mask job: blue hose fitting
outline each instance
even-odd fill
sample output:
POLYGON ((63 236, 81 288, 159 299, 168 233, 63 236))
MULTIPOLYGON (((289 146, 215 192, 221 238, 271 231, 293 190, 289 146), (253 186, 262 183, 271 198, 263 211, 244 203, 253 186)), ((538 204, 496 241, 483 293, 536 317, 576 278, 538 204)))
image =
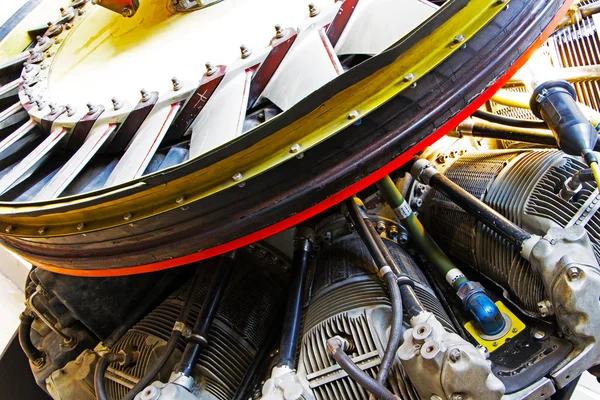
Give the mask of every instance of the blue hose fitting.
POLYGON ((464 307, 472 314, 482 332, 486 335, 497 335, 505 328, 506 322, 501 312, 493 301, 489 297, 480 283, 471 281, 467 281, 459 287, 457 293, 463 302, 464 307))

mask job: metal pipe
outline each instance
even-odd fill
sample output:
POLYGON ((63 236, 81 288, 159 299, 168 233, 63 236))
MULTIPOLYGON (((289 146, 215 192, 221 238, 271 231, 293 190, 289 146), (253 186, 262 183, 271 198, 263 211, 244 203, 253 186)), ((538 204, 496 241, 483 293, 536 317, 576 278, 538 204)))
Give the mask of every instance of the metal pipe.
POLYGON ((33 301, 37 296, 40 292, 39 286, 34 293, 30 297, 28 300, 28 305, 31 310, 39 317, 42 322, 46 325, 55 333, 62 338, 65 345, 69 345, 73 342, 73 338, 65 334, 59 329, 38 310, 35 306, 33 301))
POLYGON ((105 373, 110 363, 117 362, 121 362, 125 361, 125 353, 107 353, 101 357, 96 366, 94 373, 94 388, 97 400, 109 400, 106 392, 104 383, 105 373))
POLYGON ((512 118, 499 115, 495 114, 485 111, 481 110, 477 110, 472 114, 473 116, 490 122, 511 126, 523 128, 540 129, 548 129, 547 124, 543 121, 529 120, 512 118))
POLYGON ((369 376, 356 365, 349 357, 345 351, 349 349, 350 345, 348 341, 338 336, 336 336, 327 340, 327 349, 338 364, 349 376, 366 390, 378 399, 387 400, 401 400, 381 384, 369 376))
POLYGON ((292 271, 290 278, 283 322, 282 333, 280 341, 278 367, 288 367, 292 370, 297 370, 297 356, 301 333, 302 314, 307 276, 307 272, 313 247, 314 233, 312 229, 305 227, 297 227, 295 231, 292 271))
POLYGON ((454 202, 468 213, 520 249, 522 248, 524 242, 531 238, 531 234, 524 230, 453 182, 438 171, 425 159, 417 159, 411 171, 412 176, 420 182, 430 186, 434 188, 454 202))
POLYGON ((458 126, 456 131, 459 137, 468 136, 480 138, 485 138, 523 142, 543 145, 551 147, 558 147, 557 143, 555 138, 549 130, 522 128, 509 126, 483 121, 478 121, 471 119, 467 119, 458 126))
POLYGON ((182 355, 180 363, 175 369, 174 374, 180 374, 187 377, 191 377, 195 366, 200 355, 201 350, 208 345, 208 333, 212 324, 228 283, 235 264, 236 254, 236 250, 222 255, 216 273, 206 295, 204 302, 195 323, 190 337, 182 355))

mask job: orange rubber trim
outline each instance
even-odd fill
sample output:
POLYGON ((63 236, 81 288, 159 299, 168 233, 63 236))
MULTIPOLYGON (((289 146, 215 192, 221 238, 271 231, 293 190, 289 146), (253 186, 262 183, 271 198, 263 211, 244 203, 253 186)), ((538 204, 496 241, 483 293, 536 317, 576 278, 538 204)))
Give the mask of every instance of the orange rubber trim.
POLYGON ((317 204, 294 215, 272 225, 240 238, 196 253, 172 259, 144 265, 111 269, 79 270, 63 268, 49 265, 43 265, 35 264, 39 267, 49 271, 66 275, 88 277, 112 277, 154 272, 187 264, 214 257, 227 252, 266 238, 298 224, 322 212, 375 183, 407 162, 417 153, 435 142, 448 133, 491 98, 528 60, 531 56, 551 35, 562 18, 574 2, 568 0, 561 8, 555 17, 529 49, 525 51, 517 61, 500 78, 469 105, 437 130, 412 148, 378 170, 317 204))

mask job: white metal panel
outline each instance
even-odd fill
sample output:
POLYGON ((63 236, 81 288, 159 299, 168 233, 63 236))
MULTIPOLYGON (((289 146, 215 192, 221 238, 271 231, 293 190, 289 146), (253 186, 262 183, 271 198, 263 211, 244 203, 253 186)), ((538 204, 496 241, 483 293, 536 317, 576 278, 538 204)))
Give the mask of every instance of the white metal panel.
POLYGON ((68 132, 65 128, 55 128, 41 144, 37 147, 18 164, 0 180, 0 194, 4 193, 17 184, 21 182, 32 174, 37 168, 53 151, 61 140, 68 132))
POLYGON ((262 95, 270 100, 284 111, 288 109, 304 98, 342 73, 343 69, 325 33, 323 28, 312 27, 298 33, 298 36, 266 87, 262 95))
POLYGON ((241 134, 247 106, 252 72, 243 70, 232 72, 226 72, 223 79, 198 116, 191 129, 190 154, 190 159, 205 153, 233 139, 241 134))
POLYGON ((159 146, 180 107, 179 103, 174 105, 167 105, 153 109, 144 122, 131 142, 123 156, 107 180, 105 186, 117 185, 124 182, 141 177, 146 168, 159 146))
POLYGON ((437 6, 424 0, 360 0, 357 5, 335 48, 337 55, 358 54, 375 55, 381 52, 409 33, 437 11, 437 6))
POLYGON ((75 153, 37 194, 34 199, 36 201, 54 199, 58 197, 78 175, 103 145, 116 128, 117 125, 111 124, 109 125, 100 125, 93 128, 89 134, 87 139, 75 153))

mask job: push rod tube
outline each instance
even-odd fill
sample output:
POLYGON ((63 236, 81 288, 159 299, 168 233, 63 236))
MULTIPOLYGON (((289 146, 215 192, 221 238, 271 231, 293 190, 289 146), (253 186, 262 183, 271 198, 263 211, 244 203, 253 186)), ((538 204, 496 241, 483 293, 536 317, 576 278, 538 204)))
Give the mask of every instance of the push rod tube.
POLYGON ((285 366, 292 370, 297 370, 297 356, 301 333, 302 314, 304 301, 304 295, 306 288, 307 273, 311 254, 313 250, 314 233, 313 230, 307 227, 297 227, 295 231, 294 240, 294 246, 292 270, 288 288, 282 332, 279 349, 279 359, 278 366, 281 367, 285 366))
POLYGON ((533 237, 532 235, 506 218, 502 215, 481 201, 440 173, 426 159, 417 159, 413 165, 411 171, 411 175, 420 182, 434 188, 462 208, 468 213, 484 224, 514 245, 521 250, 525 242, 533 237))
POLYGON ((175 374, 180 374, 187 377, 191 377, 195 366, 200 355, 201 350, 208 345, 208 333, 212 324, 228 283, 235 264, 236 255, 236 251, 232 251, 221 256, 216 273, 206 295, 205 300, 202 306, 193 328, 192 333, 185 348, 180 362, 175 370, 175 374))

